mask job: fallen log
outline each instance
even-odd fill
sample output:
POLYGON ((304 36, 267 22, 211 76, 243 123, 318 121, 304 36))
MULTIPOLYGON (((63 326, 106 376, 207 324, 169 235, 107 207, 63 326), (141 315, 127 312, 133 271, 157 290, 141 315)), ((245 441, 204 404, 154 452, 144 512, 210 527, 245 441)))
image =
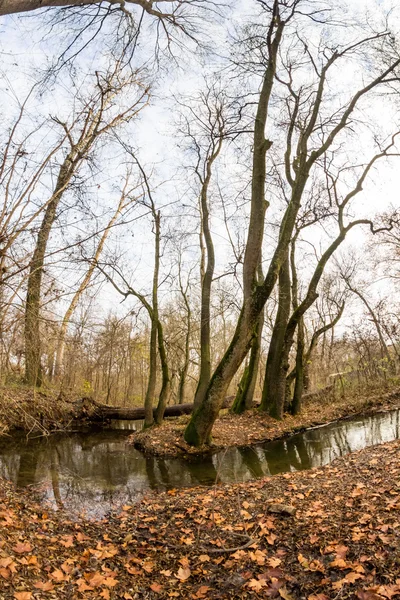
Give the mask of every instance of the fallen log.
MULTIPOLYGON (((92 421, 100 421, 112 419, 119 420, 143 420, 145 415, 143 407, 134 408, 116 407, 99 403, 91 398, 83 398, 75 404, 75 411, 77 419, 81 416, 86 419, 92 421)), ((188 403, 166 406, 164 417, 175 417, 193 412, 193 404, 188 403)), ((233 402, 234 396, 230 396, 225 398, 222 409, 230 408, 233 402)), ((155 416, 155 407, 152 412, 155 416)))

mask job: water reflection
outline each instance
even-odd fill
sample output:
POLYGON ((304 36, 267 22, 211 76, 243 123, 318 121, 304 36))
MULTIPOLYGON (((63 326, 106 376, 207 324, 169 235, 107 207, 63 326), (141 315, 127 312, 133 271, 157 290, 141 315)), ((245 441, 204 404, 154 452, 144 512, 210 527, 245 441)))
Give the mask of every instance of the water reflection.
POLYGON ((11 480, 21 487, 34 486, 39 490, 43 500, 49 502, 56 508, 65 509, 71 513, 99 517, 123 504, 135 502, 146 490, 153 489, 161 490, 199 485, 211 485, 216 482, 237 482, 279 473, 307 469, 326 464, 338 457, 364 447, 400 438, 400 410, 368 417, 345 421, 297 434, 286 440, 278 440, 254 447, 231 449, 212 456, 187 462, 181 459, 165 459, 146 456, 126 444, 126 438, 131 432, 131 426, 124 429, 94 430, 54 435, 49 438, 26 439, 22 436, 15 436, 2 441, 0 448, 0 476, 11 480))

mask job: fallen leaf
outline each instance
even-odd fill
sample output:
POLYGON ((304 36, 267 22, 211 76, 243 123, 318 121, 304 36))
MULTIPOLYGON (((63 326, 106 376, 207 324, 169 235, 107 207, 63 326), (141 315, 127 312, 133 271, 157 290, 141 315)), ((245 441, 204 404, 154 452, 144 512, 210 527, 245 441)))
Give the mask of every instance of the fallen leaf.
MULTIPOLYGON (((28 542, 24 543, 18 542, 13 548, 13 550, 17 553, 21 553, 30 552, 32 551, 32 547, 30 543, 28 542)), ((27 592, 25 593, 29 593, 31 592, 27 592)))
POLYGON ((179 567, 177 574, 174 576, 178 579, 182 581, 186 581, 190 576, 191 574, 191 570, 188 568, 179 567))
POLYGON ((53 583, 49 580, 45 582, 39 581, 33 584, 36 589, 39 589, 43 591, 51 591, 55 588, 54 587, 53 583))

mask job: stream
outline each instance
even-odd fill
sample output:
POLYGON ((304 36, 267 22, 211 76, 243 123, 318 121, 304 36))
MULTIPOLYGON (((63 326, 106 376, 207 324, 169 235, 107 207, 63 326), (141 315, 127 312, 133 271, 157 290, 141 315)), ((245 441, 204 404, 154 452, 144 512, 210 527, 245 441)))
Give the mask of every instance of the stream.
POLYGON ((20 488, 32 486, 43 502, 57 509, 62 509, 75 516, 84 515, 89 518, 101 518, 122 505, 135 503, 147 490, 166 490, 174 488, 198 486, 210 486, 217 482, 226 483, 242 482, 264 476, 322 466, 345 454, 373 445, 400 438, 400 409, 365 417, 359 417, 340 421, 299 433, 283 439, 243 448, 231 448, 208 457, 197 457, 189 461, 182 459, 168 459, 146 456, 125 442, 135 427, 134 423, 114 423, 107 429, 94 428, 70 433, 55 433, 48 437, 27 438, 22 434, 15 434, 0 440, 0 476, 13 482, 20 488))

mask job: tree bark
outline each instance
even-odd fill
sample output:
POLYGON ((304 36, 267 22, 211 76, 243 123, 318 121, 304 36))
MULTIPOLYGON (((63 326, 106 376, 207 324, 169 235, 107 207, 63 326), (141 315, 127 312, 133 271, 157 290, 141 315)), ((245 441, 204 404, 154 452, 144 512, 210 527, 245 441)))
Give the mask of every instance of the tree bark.
POLYGON ((200 368, 198 385, 195 394, 194 403, 197 408, 203 401, 210 381, 211 373, 211 339, 210 332, 211 328, 210 319, 211 297, 211 289, 215 265, 215 252, 210 227, 210 219, 208 201, 208 191, 212 175, 212 168, 215 161, 220 153, 222 147, 223 137, 222 125, 220 123, 219 130, 219 137, 215 146, 213 139, 211 143, 212 147, 211 152, 206 160, 206 171, 204 179, 200 176, 201 186, 200 200, 201 214, 201 228, 200 237, 204 236, 205 245, 205 249, 201 242, 202 266, 202 271, 204 268, 204 249, 206 252, 206 267, 202 277, 201 300, 200 335, 200 368))
MULTIPOLYGON (((117 407, 99 403, 90 398, 84 398, 77 402, 75 411, 76 419, 87 419, 90 421, 100 421, 109 419, 122 420, 141 420, 145 418, 145 411, 144 407, 133 408, 117 407)), ((191 413, 194 409, 194 405, 189 403, 167 406, 164 413, 164 417, 173 417, 191 413)), ((233 396, 224 399, 221 409, 230 408, 233 400, 233 396)), ((153 412, 155 418, 156 409, 154 407, 153 412)))
POLYGON ((291 304, 291 295, 290 288, 291 284, 288 252, 279 274, 279 293, 278 308, 268 352, 260 410, 265 411, 273 417, 279 419, 283 418, 283 404, 282 400, 285 396, 285 386, 287 370, 287 361, 282 361, 284 349, 285 334, 290 314, 291 304))
POLYGON ((53 197, 47 205, 39 231, 33 256, 31 261, 28 279, 25 313, 25 381, 28 385, 38 386, 42 384, 41 350, 40 327, 40 309, 41 289, 45 254, 51 229, 56 218, 56 212, 63 193, 68 185, 77 165, 75 151, 71 151, 61 166, 53 197))

